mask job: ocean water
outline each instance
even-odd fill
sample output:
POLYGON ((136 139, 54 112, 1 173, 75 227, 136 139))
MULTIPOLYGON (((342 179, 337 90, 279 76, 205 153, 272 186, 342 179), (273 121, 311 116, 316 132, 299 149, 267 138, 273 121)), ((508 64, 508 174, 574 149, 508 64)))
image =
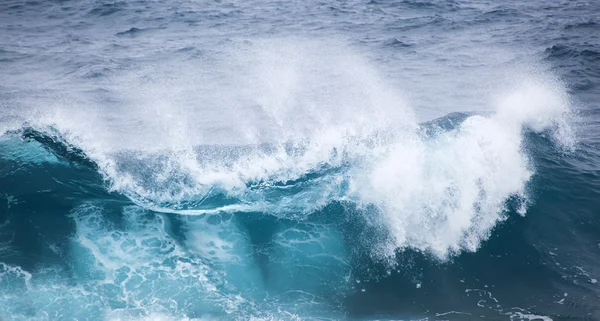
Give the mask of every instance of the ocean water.
POLYGON ((226 1, 1 0, 0 9, 0 320, 600 320, 600 7, 599 1, 386 1, 226 1))

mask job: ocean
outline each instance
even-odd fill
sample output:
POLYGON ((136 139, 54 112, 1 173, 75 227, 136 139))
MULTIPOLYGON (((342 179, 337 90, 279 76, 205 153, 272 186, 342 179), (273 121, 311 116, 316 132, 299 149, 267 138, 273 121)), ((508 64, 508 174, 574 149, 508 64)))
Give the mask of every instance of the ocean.
POLYGON ((554 1, 386 0, 355 1, 189 0, 1 0, 0 9, 0 320, 600 320, 600 1, 591 0, 554 1))

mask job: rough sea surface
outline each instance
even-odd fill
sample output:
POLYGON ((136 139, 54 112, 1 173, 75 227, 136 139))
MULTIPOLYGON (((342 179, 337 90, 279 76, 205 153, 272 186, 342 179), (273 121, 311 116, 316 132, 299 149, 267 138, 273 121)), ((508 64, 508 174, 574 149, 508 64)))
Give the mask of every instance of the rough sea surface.
POLYGON ((600 123, 600 2, 595 0, 523 1, 372 1, 0 0, 0 320, 600 320, 600 123))

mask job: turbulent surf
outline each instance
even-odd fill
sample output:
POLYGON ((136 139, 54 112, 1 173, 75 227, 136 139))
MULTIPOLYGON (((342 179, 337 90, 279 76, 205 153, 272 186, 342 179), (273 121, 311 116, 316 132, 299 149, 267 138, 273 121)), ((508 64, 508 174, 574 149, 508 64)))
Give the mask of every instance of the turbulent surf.
POLYGON ((380 1, 318 4, 273 3, 103 2, 7 2, 0 16, 5 37, 0 44, 0 207, 0 317, 4 320, 303 320, 307 319, 498 320, 592 320, 600 317, 598 280, 600 253, 598 206, 600 180, 597 120, 599 43, 597 35, 585 31, 596 25, 600 6, 577 1, 560 5, 406 1, 394 4, 380 1))

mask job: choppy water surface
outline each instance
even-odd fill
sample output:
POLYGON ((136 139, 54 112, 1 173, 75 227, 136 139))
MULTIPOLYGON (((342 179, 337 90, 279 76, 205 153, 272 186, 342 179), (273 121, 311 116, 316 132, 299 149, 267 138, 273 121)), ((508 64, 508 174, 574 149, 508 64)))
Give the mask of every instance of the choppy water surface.
POLYGON ((0 4, 0 317, 4 320, 303 320, 307 319, 396 320, 600 320, 600 132, 600 3, 593 1, 508 1, 504 3, 473 1, 129 1, 6 1, 0 4))

